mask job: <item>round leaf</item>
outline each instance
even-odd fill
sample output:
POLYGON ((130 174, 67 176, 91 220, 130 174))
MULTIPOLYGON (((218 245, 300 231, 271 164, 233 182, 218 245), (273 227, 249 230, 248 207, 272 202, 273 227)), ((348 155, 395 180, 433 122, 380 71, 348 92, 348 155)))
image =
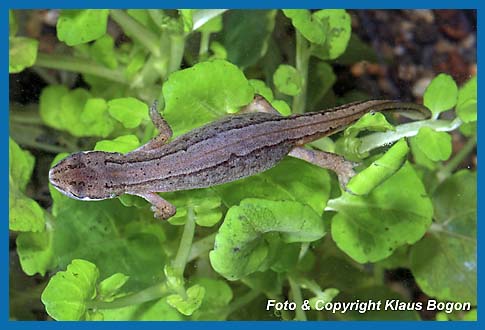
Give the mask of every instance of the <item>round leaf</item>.
POLYGON ((417 148, 424 153, 426 157, 433 161, 442 161, 446 160, 451 156, 452 150, 452 141, 450 134, 446 132, 438 132, 429 127, 421 127, 417 135, 413 139, 415 140, 417 148))
POLYGON ((338 247, 358 262, 362 263, 379 261, 391 255, 395 249, 405 244, 412 244, 422 237, 431 223, 431 218, 433 213, 431 201, 427 196, 423 185, 409 163, 406 163, 398 172, 366 196, 357 196, 344 192, 341 197, 328 202, 327 208, 339 212, 333 217, 331 228, 332 236, 338 247))
POLYGON ((37 56, 38 46, 39 42, 34 39, 23 37, 9 37, 9 73, 16 73, 20 72, 26 68, 31 66, 35 63, 37 56))
POLYGON ((108 111, 111 116, 123 124, 124 127, 131 129, 136 127, 140 125, 143 120, 149 119, 148 112, 148 106, 144 103, 137 99, 130 97, 125 98, 119 98, 108 101, 108 111))
POLYGON ((231 207, 227 213, 225 219, 216 236, 214 250, 210 252, 210 260, 213 267, 218 273, 230 280, 236 280, 259 270, 267 260, 269 249, 269 243, 264 240, 263 234, 272 233, 278 233, 281 240, 286 243, 299 242, 310 242, 320 239, 325 233, 323 225, 319 215, 310 207, 297 202, 287 201, 273 201, 258 199, 245 199, 237 206, 231 207))
POLYGON ((441 112, 448 110, 454 107, 457 101, 458 89, 456 84, 452 77, 446 74, 438 74, 431 82, 425 91, 423 98, 423 102, 425 106, 431 110, 435 116, 441 112))
POLYGON ((95 297, 96 289, 95 285, 99 275, 99 271, 95 265, 85 260, 75 259, 67 266, 67 270, 58 272, 50 280, 47 286, 42 293, 41 299, 46 308, 47 313, 56 320, 84 320, 87 309, 86 303, 95 297))
POLYGON ((302 78, 298 71, 293 66, 281 64, 274 73, 273 80, 276 87, 280 92, 284 94, 293 96, 297 95, 301 92, 302 82, 302 78))
POLYGON ((190 68, 178 71, 171 74, 163 86, 163 94, 165 102, 164 116, 171 126, 175 136, 179 135, 221 117, 226 114, 236 112, 241 107, 250 103, 253 97, 253 90, 242 71, 234 65, 224 60, 216 60, 212 61, 199 63, 190 68))
POLYGON ((467 82, 464 86, 459 89, 456 110, 458 116, 466 123, 473 122, 477 120, 477 79, 475 75, 474 77, 467 82))
POLYGON ((168 296, 167 299, 167 303, 178 310, 181 313, 188 316, 192 315, 201 305, 205 294, 205 288, 202 286, 197 284, 187 289, 186 294, 187 296, 185 300, 182 296, 177 294, 168 296))
POLYGON ((72 46, 90 42, 99 38, 106 33, 109 10, 105 9, 85 9, 83 10, 62 10, 57 22, 57 35, 59 40, 65 42, 68 46, 72 46))

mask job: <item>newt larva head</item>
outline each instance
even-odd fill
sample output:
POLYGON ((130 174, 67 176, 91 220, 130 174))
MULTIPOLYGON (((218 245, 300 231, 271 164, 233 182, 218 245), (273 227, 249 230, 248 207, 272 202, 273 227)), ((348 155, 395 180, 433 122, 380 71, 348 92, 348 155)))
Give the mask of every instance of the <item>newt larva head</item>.
POLYGON ((110 180, 110 173, 106 170, 105 165, 106 155, 111 153, 95 151, 81 152, 73 154, 63 159, 50 169, 49 174, 49 182, 58 190, 69 197, 80 200, 101 200, 115 197, 119 194, 114 193, 111 189, 107 188, 110 180))

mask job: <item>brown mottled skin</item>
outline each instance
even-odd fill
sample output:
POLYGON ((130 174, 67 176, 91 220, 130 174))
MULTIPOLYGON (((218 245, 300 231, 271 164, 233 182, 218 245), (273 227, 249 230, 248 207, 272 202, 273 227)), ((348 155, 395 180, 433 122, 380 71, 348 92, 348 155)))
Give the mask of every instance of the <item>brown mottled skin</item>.
MULTIPOLYGON (((391 101, 373 100, 353 103, 319 112, 314 112, 283 117, 275 113, 257 112, 232 115, 193 130, 164 145, 147 144, 146 148, 141 148, 126 154, 96 151, 76 153, 66 158, 53 167, 49 174, 50 182, 59 190, 72 198, 97 200, 111 198, 124 194, 132 194, 144 197, 148 193, 173 191, 207 187, 232 181, 262 172, 274 166, 295 148, 322 137, 330 135, 353 123, 366 113, 395 110, 427 117, 430 112, 424 107, 416 104, 391 101)), ((259 96, 252 102, 264 102, 264 106, 268 106, 265 100, 259 96)), ((174 207, 170 212, 175 213, 174 207)), ((167 217, 168 214, 159 217, 167 217)))

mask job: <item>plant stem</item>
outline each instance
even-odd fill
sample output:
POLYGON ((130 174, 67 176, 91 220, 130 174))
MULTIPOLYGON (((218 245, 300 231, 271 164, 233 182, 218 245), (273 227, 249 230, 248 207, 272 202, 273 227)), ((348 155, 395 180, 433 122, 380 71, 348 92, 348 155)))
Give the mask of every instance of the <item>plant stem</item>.
POLYGON ((251 290, 242 296, 236 299, 230 305, 225 308, 223 312, 227 315, 229 315, 234 312, 239 310, 242 307, 246 305, 259 296, 261 293, 260 291, 251 289, 251 290))
POLYGON ((136 293, 121 297, 110 302, 94 301, 87 303, 87 307, 93 309, 115 309, 139 304, 161 298, 171 293, 167 286, 164 282, 145 289, 136 293))
POLYGON ((459 151, 437 174, 439 181, 443 181, 443 180, 451 175, 451 174, 461 163, 469 154, 475 148, 477 140, 477 136, 473 135, 459 151))
POLYGON ((290 285, 291 291, 294 301, 295 302, 297 306, 295 311, 296 315, 295 316, 295 320, 302 321, 306 321, 307 319, 306 314, 301 307, 303 304, 303 300, 300 287, 296 281, 290 276, 288 276, 288 280, 290 285))
POLYGON ((192 206, 188 206, 187 219, 185 224, 184 229, 178 250, 175 258, 172 264, 172 266, 176 272, 182 276, 184 272, 185 266, 189 258, 190 253, 195 230, 195 214, 192 206))
POLYGON ((64 70, 68 71, 94 75, 103 78, 120 83, 129 84, 121 72, 109 69, 92 61, 71 56, 56 54, 47 54, 38 52, 35 66, 59 70, 64 70))
POLYGON ((394 131, 379 132, 368 135, 361 138, 362 143, 359 149, 359 152, 364 153, 381 146, 390 144, 404 137, 416 136, 420 128, 425 127, 430 127, 437 131, 452 131, 459 127, 462 123, 459 118, 455 118, 453 121, 443 120, 427 120, 408 123, 396 126, 394 131))
POLYGON ((201 37, 199 51, 199 60, 205 56, 208 52, 209 48, 210 34, 209 32, 202 31, 204 32, 201 32, 201 37))
POLYGON ((110 16, 123 30, 126 33, 132 38, 138 41, 150 51, 154 55, 158 58, 161 54, 159 37, 155 33, 148 29, 130 16, 122 10, 115 9, 110 11, 110 16))
POLYGON ((300 73, 302 81, 301 88, 301 92, 293 98, 293 113, 301 114, 305 111, 307 91, 308 73, 308 68, 310 56, 310 49, 308 41, 302 36, 300 32, 296 31, 296 59, 295 59, 297 71, 300 73))
POLYGON ((167 75, 178 70, 182 62, 184 51, 185 43, 185 39, 183 35, 175 34, 170 36, 170 53, 168 69, 167 75))
POLYGON ((214 244, 216 233, 207 236, 193 243, 191 247, 189 256, 187 262, 187 263, 192 261, 198 258, 209 251, 214 247, 214 244))

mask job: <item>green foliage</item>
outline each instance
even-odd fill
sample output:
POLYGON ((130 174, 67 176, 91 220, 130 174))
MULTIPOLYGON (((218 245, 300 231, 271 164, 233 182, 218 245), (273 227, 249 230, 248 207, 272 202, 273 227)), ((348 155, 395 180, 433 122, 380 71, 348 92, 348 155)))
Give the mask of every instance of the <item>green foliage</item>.
MULTIPOLYGON (((361 164, 345 189, 341 189, 334 173, 289 156, 265 172, 241 180, 204 189, 160 193, 162 197, 177 207, 177 214, 167 221, 154 220, 149 204, 140 197, 128 195, 109 200, 90 202, 69 199, 49 184, 52 206, 40 199, 47 179, 46 161, 39 151, 59 152, 52 165, 70 153, 87 150, 129 153, 158 134, 148 115, 148 106, 158 99, 161 112, 174 131, 174 137, 238 111, 260 93, 284 116, 365 99, 366 95, 356 89, 341 97, 332 89, 343 66, 363 60, 373 61, 377 58, 371 47, 351 33, 350 15, 344 10, 204 10, 62 10, 57 25, 58 40, 66 43, 52 54, 38 52, 38 42, 15 33, 26 30, 9 10, 10 74, 34 65, 43 76, 54 78, 42 89, 35 118, 13 109, 9 147, 9 226, 16 236, 16 247, 22 272, 44 279, 20 301, 42 301, 48 314, 56 320, 237 320, 265 319, 354 320, 419 319, 415 311, 386 311, 335 313, 316 310, 274 313, 260 308, 270 299, 309 300, 314 308, 317 300, 340 302, 394 299, 407 300, 391 290, 381 271, 398 267, 410 269, 421 291, 438 300, 476 303, 476 171, 456 169, 475 150, 477 117, 477 76, 458 88, 451 77, 442 73, 430 82, 423 101, 433 112, 432 119, 398 124, 394 117, 378 113, 365 115, 338 135, 315 141, 306 147, 335 152, 361 164), (108 19, 128 38, 118 38, 105 29, 108 19), (456 150, 451 137, 464 139, 464 148, 456 150), (18 122, 34 123, 19 127, 18 122)), ((474 319, 473 311, 467 314, 437 315, 437 319, 474 319)))
POLYGON ((477 184, 476 173, 466 170, 462 170, 451 176, 438 186, 432 197, 435 210, 435 223, 432 228, 432 232, 411 248, 411 269, 418 283, 424 292, 441 300, 460 301, 468 301, 476 305, 477 295, 476 287, 477 283, 476 271, 477 263, 476 249, 477 203, 476 188, 477 184))
POLYGON ((292 96, 298 95, 301 91, 302 83, 302 79, 298 71, 293 66, 281 64, 277 69, 273 77, 273 80, 276 87, 281 93, 292 96))
POLYGON ((57 35, 59 40, 65 42, 68 46, 72 46, 87 43, 101 37, 106 33, 109 10, 105 9, 101 10, 93 10, 88 9, 84 10, 63 10, 61 13, 57 22, 57 35))
POLYGON ((436 115, 442 112, 450 109, 455 106, 457 101, 458 89, 456 84, 452 77, 446 74, 440 74, 432 80, 427 88, 423 97, 423 103, 436 115))
POLYGON ((211 263, 215 271, 230 280, 236 280, 246 276, 256 271, 264 271, 274 263, 272 259, 281 246, 280 241, 285 243, 304 242, 310 242, 320 239, 325 233, 320 217, 312 208, 301 203, 289 201, 279 202, 257 199, 245 199, 237 206, 232 207, 227 213, 223 224, 217 233, 214 249, 210 254, 211 263))

